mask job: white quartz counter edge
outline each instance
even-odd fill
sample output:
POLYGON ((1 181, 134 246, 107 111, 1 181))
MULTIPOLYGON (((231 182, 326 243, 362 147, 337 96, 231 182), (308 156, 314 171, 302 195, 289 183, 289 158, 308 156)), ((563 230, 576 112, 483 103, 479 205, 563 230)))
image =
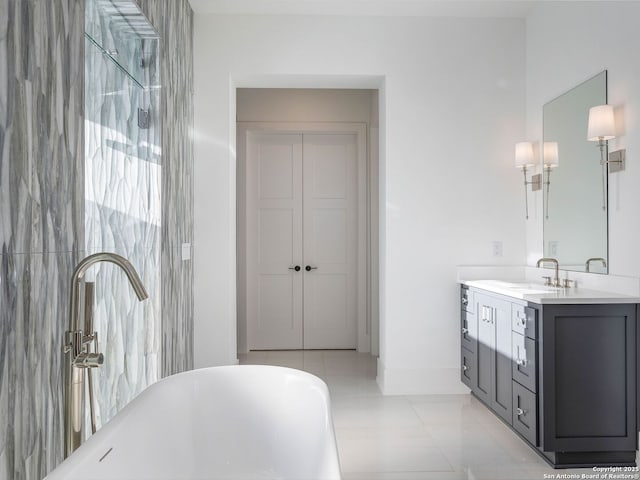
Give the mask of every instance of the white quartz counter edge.
MULTIPOLYGON (((640 303, 640 297, 631 296, 622 294, 577 288, 561 289, 553 292, 537 293, 524 293, 515 289, 509 288, 508 283, 495 280, 461 280, 460 283, 471 287, 537 304, 600 304, 623 303, 640 303)), ((523 283, 527 283, 523 279, 523 283)))

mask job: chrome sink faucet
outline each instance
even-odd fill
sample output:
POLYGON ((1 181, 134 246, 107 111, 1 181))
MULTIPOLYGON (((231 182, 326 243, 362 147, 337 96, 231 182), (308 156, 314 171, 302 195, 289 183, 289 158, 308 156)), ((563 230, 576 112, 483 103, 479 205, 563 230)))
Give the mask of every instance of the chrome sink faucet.
POLYGON ((551 277, 542 277, 547 279, 546 285, 551 285, 557 287, 562 287, 559 277, 559 264, 556 258, 551 258, 543 257, 538 260, 536 266, 538 268, 540 268, 542 264, 547 263, 553 263, 555 270, 555 278, 553 283, 551 283, 551 277))
POLYGON ((85 370, 88 372, 89 384, 91 388, 91 369, 102 365, 104 361, 104 355, 97 352, 97 332, 93 332, 92 309, 92 295, 93 285, 87 282, 85 289, 81 288, 86 271, 93 265, 103 262, 113 263, 121 268, 125 273, 139 300, 142 301, 148 298, 148 294, 135 269, 129 261, 120 255, 103 252, 86 257, 76 267, 72 277, 71 286, 69 329, 65 334, 64 347, 66 376, 65 381, 64 414, 65 440, 64 458, 68 457, 83 441, 85 370), (94 352, 90 352, 89 345, 94 343, 94 352), (85 320, 83 325, 80 320, 83 315, 85 320))
POLYGON ((590 263, 593 262, 597 261, 601 263, 604 268, 606 268, 607 264, 605 259, 600 257, 598 257, 588 258, 585 264, 585 270, 588 274, 590 271, 590 263))

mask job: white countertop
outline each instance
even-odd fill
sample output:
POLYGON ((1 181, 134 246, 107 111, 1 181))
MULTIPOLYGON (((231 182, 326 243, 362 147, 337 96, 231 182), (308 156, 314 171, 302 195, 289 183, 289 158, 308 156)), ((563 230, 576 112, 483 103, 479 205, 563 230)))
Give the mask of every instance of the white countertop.
POLYGON ((461 280, 461 284, 537 304, 596 304, 619 303, 640 303, 640 297, 611 292, 607 292, 580 288, 561 288, 546 286, 524 280, 520 281, 507 281, 486 279, 488 280, 461 280))

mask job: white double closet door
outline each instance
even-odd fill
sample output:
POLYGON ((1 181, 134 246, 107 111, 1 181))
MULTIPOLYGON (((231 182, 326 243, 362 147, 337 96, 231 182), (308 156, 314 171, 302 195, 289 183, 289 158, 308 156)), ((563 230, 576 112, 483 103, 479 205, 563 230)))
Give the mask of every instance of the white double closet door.
POLYGON ((357 327, 356 297, 357 293, 357 138, 355 134, 323 134, 251 133, 247 140, 247 320, 249 349, 350 349, 356 347, 357 327))

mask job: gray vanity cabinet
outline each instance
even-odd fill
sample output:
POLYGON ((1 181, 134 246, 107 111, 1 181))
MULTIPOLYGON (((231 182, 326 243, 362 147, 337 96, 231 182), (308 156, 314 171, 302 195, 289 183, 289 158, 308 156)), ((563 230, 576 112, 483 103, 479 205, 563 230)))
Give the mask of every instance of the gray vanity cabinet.
POLYGON ((473 299, 473 309, 477 322, 477 339, 473 352, 462 342, 462 380, 483 403, 506 422, 544 458, 556 468, 634 465, 638 443, 637 393, 640 388, 637 381, 639 358, 636 354, 640 333, 636 324, 638 305, 629 303, 599 304, 534 304, 479 289, 471 288, 467 295, 473 299))
POLYGON ((634 463, 637 446, 636 387, 636 304, 609 304, 605 305, 544 305, 542 309, 541 338, 542 345, 541 356, 540 388, 543 400, 540 419, 541 441, 546 451, 554 452, 551 456, 553 463, 583 464, 587 456, 582 452, 600 452, 600 456, 621 463, 634 463))
POLYGON ((474 296, 478 321, 477 370, 477 387, 474 393, 488 404, 508 423, 512 423, 512 404, 511 325, 511 304, 501 299, 474 291, 474 296))

